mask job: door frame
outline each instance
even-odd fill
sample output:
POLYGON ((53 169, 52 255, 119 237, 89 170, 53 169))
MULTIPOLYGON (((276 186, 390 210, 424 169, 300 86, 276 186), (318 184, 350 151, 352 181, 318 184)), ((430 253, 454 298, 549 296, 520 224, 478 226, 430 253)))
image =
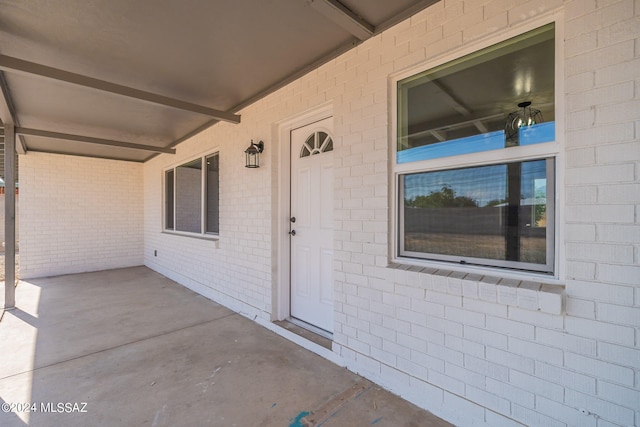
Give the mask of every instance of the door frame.
POLYGON ((277 124, 275 132, 279 141, 278 159, 280 167, 278 173, 278 212, 275 229, 276 235, 274 240, 277 246, 277 278, 272 300, 273 305, 272 320, 284 320, 290 317, 290 302, 291 274, 290 254, 291 248, 289 235, 291 211, 291 201, 290 197, 291 187, 291 131, 298 128, 303 127, 333 116, 332 102, 327 102, 283 121, 277 124))

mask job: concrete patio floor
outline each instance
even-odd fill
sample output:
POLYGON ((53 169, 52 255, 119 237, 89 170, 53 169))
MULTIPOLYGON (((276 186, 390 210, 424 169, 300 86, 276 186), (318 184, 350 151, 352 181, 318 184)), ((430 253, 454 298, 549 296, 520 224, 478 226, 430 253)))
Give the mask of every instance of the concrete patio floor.
POLYGON ((145 267, 132 268, 22 281, 16 289, 17 308, 3 313, 0 329, 0 426, 320 426, 449 426, 446 422, 259 325, 183 287, 145 267))

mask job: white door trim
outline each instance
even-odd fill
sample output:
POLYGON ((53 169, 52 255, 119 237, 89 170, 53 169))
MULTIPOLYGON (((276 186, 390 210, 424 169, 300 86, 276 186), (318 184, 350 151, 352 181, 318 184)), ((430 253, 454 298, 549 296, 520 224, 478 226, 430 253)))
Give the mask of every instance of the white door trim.
POLYGON ((273 320, 286 320, 290 315, 290 239, 289 235, 291 211, 290 197, 291 185, 290 175, 291 167, 291 131, 300 127, 308 125, 333 116, 333 104, 329 102, 313 108, 283 121, 277 124, 277 134, 279 150, 278 193, 278 209, 275 241, 277 246, 277 267, 276 284, 272 300, 274 307, 272 314, 273 320))

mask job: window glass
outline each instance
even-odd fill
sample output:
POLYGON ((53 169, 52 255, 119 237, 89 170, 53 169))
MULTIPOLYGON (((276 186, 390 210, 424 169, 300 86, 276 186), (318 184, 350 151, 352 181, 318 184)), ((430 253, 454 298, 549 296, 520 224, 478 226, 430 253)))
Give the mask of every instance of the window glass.
POLYGON ((164 209, 165 229, 183 232, 202 234, 219 234, 219 154, 216 153, 195 159, 172 169, 165 171, 165 204, 164 209))
POLYGON ((219 167, 218 154, 210 156, 206 157, 206 196, 207 210, 206 233, 219 233, 219 167))
POLYGON ((483 264, 508 265, 512 262, 532 264, 529 268, 544 271, 549 269, 548 239, 554 238, 547 230, 547 200, 553 198, 552 186, 548 183, 550 172, 553 168, 553 160, 536 160, 467 168, 401 175, 402 215, 401 254, 415 257, 443 259, 457 262, 483 264))
POLYGON ((202 159, 200 158, 176 168, 176 182, 175 201, 176 207, 175 230, 180 231, 201 233, 202 203, 202 159))
POLYGON ((165 229, 172 230, 174 229, 174 170, 170 170, 165 172, 165 229))
POLYGON ((397 163, 404 163, 516 146, 555 141, 554 84, 555 68, 554 25, 550 24, 398 82, 397 163))

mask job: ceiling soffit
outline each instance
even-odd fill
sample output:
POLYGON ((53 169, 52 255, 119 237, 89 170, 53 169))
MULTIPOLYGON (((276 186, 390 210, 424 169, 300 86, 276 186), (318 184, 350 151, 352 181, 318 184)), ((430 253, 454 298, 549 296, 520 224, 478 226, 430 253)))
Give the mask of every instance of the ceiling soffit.
POLYGON ((268 1, 238 0, 231 2, 204 0, 188 0, 177 2, 170 0, 79 0, 54 4, 48 0, 0 0, 0 81, 4 86, 3 101, 15 111, 11 118, 20 132, 17 141, 18 151, 33 150, 138 161, 146 161, 160 151, 170 149, 187 138, 221 120, 237 124, 241 120, 236 112, 358 44, 372 35, 432 4, 437 0, 397 0, 390 2, 375 0, 272 0, 268 1))

